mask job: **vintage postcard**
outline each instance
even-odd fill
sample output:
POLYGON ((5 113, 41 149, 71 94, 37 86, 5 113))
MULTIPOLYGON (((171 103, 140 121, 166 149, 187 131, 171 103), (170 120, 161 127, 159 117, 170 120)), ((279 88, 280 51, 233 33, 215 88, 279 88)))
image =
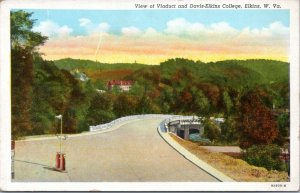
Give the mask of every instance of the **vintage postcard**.
POLYGON ((29 0, 5 0, 0 2, 1 31, 0 80, 1 95, 0 106, 1 145, 0 174, 0 189, 6 191, 191 191, 295 191, 299 189, 299 0, 236 0, 232 1, 184 0, 114 0, 110 1, 58 0, 45 1, 29 0))

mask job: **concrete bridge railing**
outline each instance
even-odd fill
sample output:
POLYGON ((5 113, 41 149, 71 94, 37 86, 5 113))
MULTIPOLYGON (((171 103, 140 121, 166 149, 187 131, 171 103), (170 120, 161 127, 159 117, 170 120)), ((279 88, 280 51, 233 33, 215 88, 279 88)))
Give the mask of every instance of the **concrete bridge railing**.
MULTIPOLYGON (((189 127, 190 125, 194 125, 194 129, 198 129, 198 130, 203 132, 203 128, 198 116, 184 116, 180 115, 160 114, 145 114, 141 115, 134 115, 122 117, 107 123, 89 127, 89 131, 92 132, 104 130, 108 129, 117 124, 119 124, 123 122, 132 120, 137 119, 158 118, 164 119, 164 124, 165 132, 172 132, 176 134, 178 129, 174 129, 174 128, 170 129, 169 127, 171 122, 179 122, 179 125, 182 127, 181 130, 184 130, 184 137, 185 139, 189 139, 189 127)), ((213 118, 213 119, 217 120, 218 118, 217 119, 213 118)))
POLYGON ((127 121, 136 119, 155 118, 161 118, 167 120, 164 122, 171 122, 177 120, 190 120, 199 118, 196 116, 185 116, 179 115, 161 114, 144 114, 140 115, 134 115, 122 117, 114 120, 108 123, 96 125, 97 126, 90 126, 89 129, 90 132, 103 130, 108 129, 117 124, 127 121))
POLYGON ((90 132, 98 131, 108 129, 117 124, 127 121, 137 119, 155 118, 159 118, 166 119, 173 117, 174 115, 155 114, 154 114, 145 114, 141 115, 134 115, 122 117, 105 124, 95 125, 97 126, 90 126, 89 129, 90 132))
POLYGON ((204 128, 201 122, 197 116, 174 116, 170 118, 165 120, 164 123, 164 127, 166 132, 170 132, 175 134, 176 135, 180 136, 186 140, 189 140, 190 134, 190 129, 194 130, 198 130, 199 134, 203 134, 204 130, 204 128))

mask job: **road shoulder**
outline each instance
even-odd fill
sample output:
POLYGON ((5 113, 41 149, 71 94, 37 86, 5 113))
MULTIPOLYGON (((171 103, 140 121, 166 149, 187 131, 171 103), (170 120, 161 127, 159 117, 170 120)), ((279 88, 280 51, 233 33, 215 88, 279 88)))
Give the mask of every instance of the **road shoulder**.
POLYGON ((157 128, 157 130, 160 136, 172 147, 184 157, 196 165, 200 168, 205 171, 219 180, 223 182, 235 182, 234 180, 223 173, 214 168, 205 162, 201 160, 193 154, 180 145, 174 140, 173 140, 167 132, 163 132, 161 127, 165 126, 163 125, 165 124, 160 124, 157 128))

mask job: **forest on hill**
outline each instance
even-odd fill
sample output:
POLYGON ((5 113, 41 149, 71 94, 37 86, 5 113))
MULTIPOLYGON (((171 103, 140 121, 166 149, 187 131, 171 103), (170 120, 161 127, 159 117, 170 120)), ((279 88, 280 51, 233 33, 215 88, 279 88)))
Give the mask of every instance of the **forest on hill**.
POLYGON ((205 122, 205 136, 214 144, 237 144, 246 149, 256 145, 266 145, 275 144, 282 147, 289 137, 289 63, 270 60, 230 60, 207 63, 181 58, 170 59, 157 65, 129 64, 107 64, 86 60, 65 59, 54 61, 43 60, 37 49, 38 46, 44 44, 47 38, 39 33, 31 31, 34 22, 31 18, 32 14, 22 11, 11 12, 11 30, 12 48, 11 52, 12 80, 12 138, 16 139, 30 135, 53 134, 57 133, 58 123, 54 116, 63 114, 63 129, 65 133, 79 133, 88 130, 90 125, 106 123, 119 117, 128 115, 157 113, 168 114, 195 115, 202 117, 222 117, 226 120, 220 129, 209 122, 205 122), (108 80, 131 80, 135 82, 128 92, 123 92, 118 89, 109 90, 107 86, 108 80), (88 77, 83 81, 77 77, 75 73, 82 73, 88 77))
POLYGON ((151 66, 142 64, 134 63, 116 63, 112 64, 96 62, 96 61, 76 59, 68 58, 64 58, 66 59, 62 59, 53 61, 58 68, 67 70, 71 72, 75 70, 79 70, 80 72, 84 73, 90 78, 94 85, 95 85, 100 89, 105 89, 107 82, 111 80, 118 79, 123 79, 127 76, 131 74, 135 71, 142 68, 147 68, 151 66))

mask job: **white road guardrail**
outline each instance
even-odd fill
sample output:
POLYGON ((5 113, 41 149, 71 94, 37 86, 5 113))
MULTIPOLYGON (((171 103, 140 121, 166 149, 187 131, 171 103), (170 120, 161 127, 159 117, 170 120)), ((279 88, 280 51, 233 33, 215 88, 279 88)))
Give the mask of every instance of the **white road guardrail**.
MULTIPOLYGON (((187 116, 179 115, 161 114, 144 114, 140 115, 134 115, 122 117, 114 120, 108 123, 96 125, 97 126, 90 126, 89 129, 90 132, 99 131, 103 130, 108 129, 117 124, 127 121, 137 119, 158 118, 160 118, 164 119, 165 124, 165 128, 167 129, 168 132, 168 128, 167 123, 180 120, 182 121, 183 120, 187 121, 188 120, 193 120, 192 124, 193 123, 196 122, 200 119, 199 118, 198 116, 187 116)), ((211 117, 217 121, 217 119, 223 119, 221 118, 215 118, 211 117)))
MULTIPOLYGON (((190 120, 199 118, 196 116, 190 116, 174 115, 156 114, 145 114, 141 115, 134 115, 122 117, 114 120, 108 123, 98 125, 94 126, 90 126, 89 129, 90 132, 99 131, 103 130, 108 129, 117 124, 127 121, 137 119, 156 118, 161 118, 167 120, 168 118, 168 122, 170 122, 178 120, 190 120)), ((167 122, 166 120, 165 123, 167 122)))
POLYGON ((98 131, 108 129, 117 124, 127 121, 137 119, 155 118, 158 118, 167 119, 174 116, 174 115, 155 114, 154 114, 146 114, 142 115, 134 115, 122 117, 105 124, 102 124, 94 126, 90 126, 89 129, 90 132, 98 131))

